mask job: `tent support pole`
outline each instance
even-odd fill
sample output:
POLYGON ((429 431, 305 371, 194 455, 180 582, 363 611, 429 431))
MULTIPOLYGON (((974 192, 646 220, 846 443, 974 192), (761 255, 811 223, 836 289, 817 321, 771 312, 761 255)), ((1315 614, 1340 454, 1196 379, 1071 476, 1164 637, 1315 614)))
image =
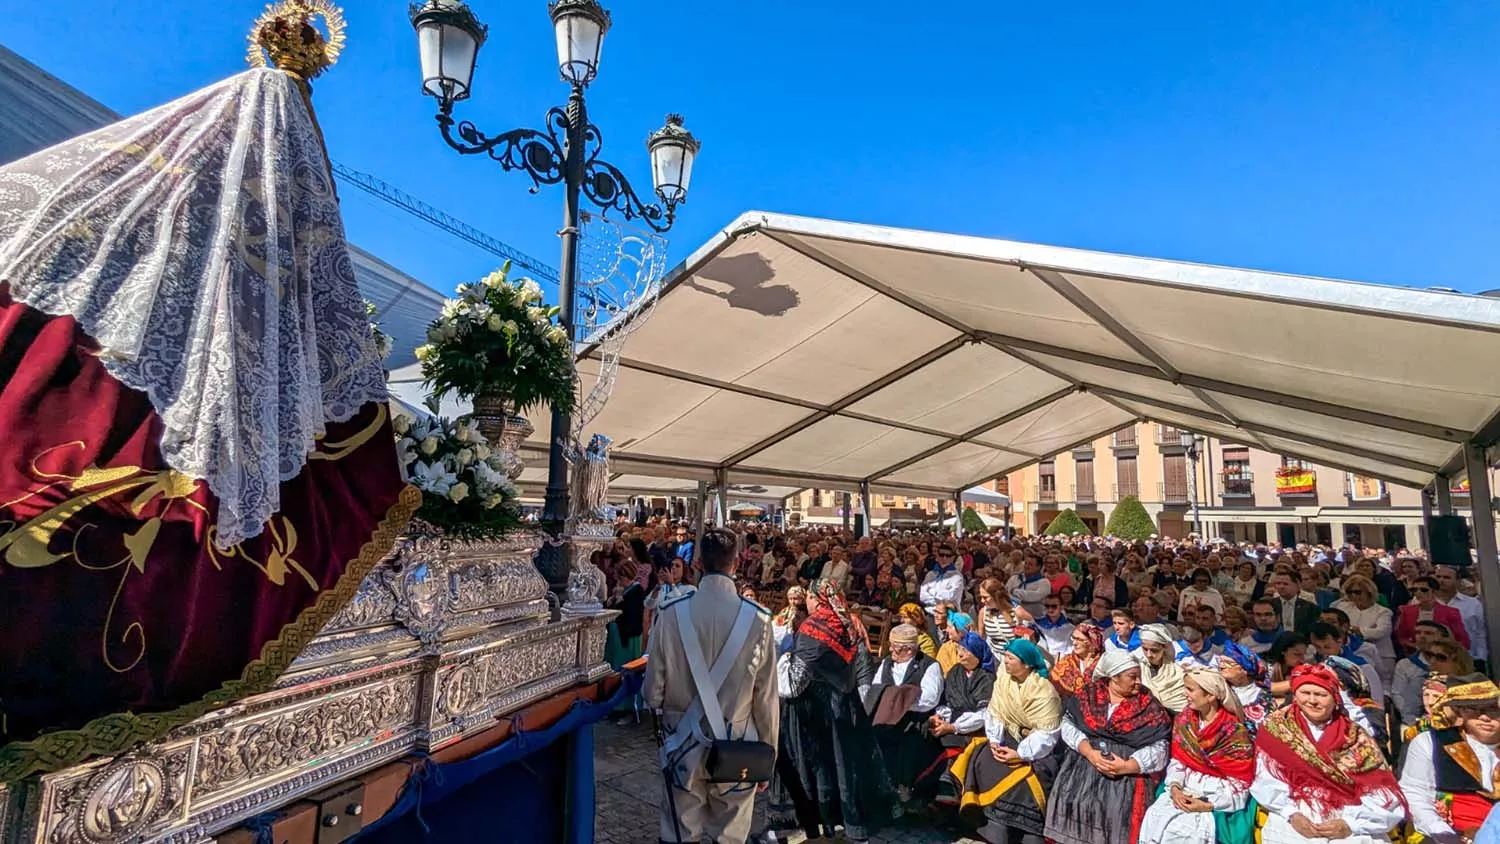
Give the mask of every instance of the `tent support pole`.
POLYGON ((727 525, 729 516, 728 507, 728 493, 727 470, 718 468, 715 472, 716 500, 716 526, 723 527, 727 525))
MULTIPOLYGON (((1490 618, 1500 618, 1500 557, 1497 553, 1494 513, 1492 509, 1487 456, 1485 448, 1470 441, 1464 448, 1465 462, 1469 479, 1472 536, 1478 559, 1478 569, 1486 616, 1490 618)), ((1493 677, 1500 659, 1500 623, 1491 622, 1486 624, 1489 649, 1489 673, 1493 677)))
POLYGON ((955 535, 962 538, 965 533, 962 521, 963 510, 962 499, 962 492, 961 490, 954 493, 953 501, 955 510, 955 535))
POLYGON ((848 491, 842 492, 842 504, 841 511, 843 531, 848 532, 851 528, 851 521, 852 499, 851 495, 848 491))
MULTIPOLYGON (((1421 533, 1418 538, 1421 549, 1426 550, 1430 553, 1431 524, 1434 513, 1433 499, 1434 495, 1434 485, 1430 484, 1421 490, 1420 501, 1421 501, 1422 517, 1421 533)), ((1410 537, 1408 537, 1408 546, 1410 543, 1410 537)))
POLYGON ((693 552, 693 560, 687 562, 694 563, 701 559, 701 552, 702 538, 704 533, 707 509, 707 503, 708 485, 706 481, 698 481, 698 487, 696 505, 696 521, 695 540, 693 552))
POLYGON ((861 481, 859 492, 863 517, 863 523, 860 538, 868 537, 872 535, 871 500, 869 481, 861 481))
MULTIPOLYGON (((1434 480, 1435 501, 1438 515, 1453 515, 1453 510, 1451 495, 1451 479, 1446 475, 1437 475, 1434 480)), ((1471 491, 1471 502, 1473 497, 1471 491)))
POLYGON ((937 529, 940 534, 945 517, 945 500, 939 497, 936 502, 937 514, 937 529))

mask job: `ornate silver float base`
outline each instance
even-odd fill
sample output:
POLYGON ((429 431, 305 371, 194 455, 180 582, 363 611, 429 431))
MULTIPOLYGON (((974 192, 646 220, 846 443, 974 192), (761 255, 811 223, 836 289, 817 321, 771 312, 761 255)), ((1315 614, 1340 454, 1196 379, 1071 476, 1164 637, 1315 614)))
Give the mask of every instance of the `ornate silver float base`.
POLYGON ((198 844, 241 822, 413 751, 431 751, 493 726, 500 717, 571 686, 596 681, 611 673, 603 658, 606 625, 615 613, 579 616, 548 624, 547 586, 530 561, 537 537, 529 535, 499 544, 452 543, 433 538, 405 540, 366 579, 352 603, 338 614, 271 691, 215 712, 125 756, 99 760, 0 789, 0 841, 4 844, 198 844))

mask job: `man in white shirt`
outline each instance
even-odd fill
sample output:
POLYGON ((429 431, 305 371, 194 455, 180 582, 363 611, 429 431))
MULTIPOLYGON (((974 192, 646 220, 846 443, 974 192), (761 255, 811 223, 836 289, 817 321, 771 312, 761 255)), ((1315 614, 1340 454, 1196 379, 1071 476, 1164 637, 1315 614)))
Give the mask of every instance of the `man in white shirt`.
POLYGON ((956 561, 957 556, 953 546, 945 544, 938 549, 936 555, 938 566, 928 573, 919 588, 919 600, 930 615, 939 602, 947 602, 963 610, 964 579, 963 574, 956 561))
POLYGON ((1488 646, 1483 604, 1479 599, 1458 592, 1459 578, 1457 570, 1451 566, 1441 565, 1434 569, 1434 577, 1438 583, 1438 589, 1436 595, 1438 602, 1459 610, 1463 623, 1471 644, 1470 651, 1476 662, 1488 661, 1488 646))
POLYGON ((1500 688, 1483 675, 1474 674, 1458 678, 1445 695, 1453 727, 1419 733, 1408 746, 1400 783, 1406 796, 1414 829, 1429 841, 1441 843, 1471 841, 1494 805, 1496 750, 1500 743, 1500 688), (1444 807, 1441 815, 1436 807, 1440 800, 1444 807))
POLYGON ((1041 616, 1044 612, 1043 603, 1045 598, 1051 594, 1051 583, 1041 571, 1041 564, 1037 557, 1029 556, 1024 558, 1021 571, 1011 576, 1007 584, 1007 590, 1014 602, 1031 614, 1033 618, 1041 616))
POLYGON ((882 749, 891 781, 895 784, 902 804, 911 799, 911 788, 922 768, 932 760, 925 751, 931 746, 936 756, 936 748, 923 732, 928 717, 940 703, 943 690, 943 674, 937 662, 921 654, 917 647, 918 633, 915 627, 903 623, 892 629, 889 640, 891 653, 878 667, 871 687, 877 723, 875 729, 876 738, 882 749), (886 717, 881 701, 888 692, 903 687, 918 686, 917 696, 906 707, 900 718, 886 717))
POLYGON ((1416 621, 1414 635, 1417 651, 1397 662, 1394 668, 1390 696, 1395 703, 1403 724, 1413 725, 1425 714, 1423 702, 1423 686, 1432 668, 1421 653, 1438 640, 1451 638, 1448 629, 1435 621, 1416 621))

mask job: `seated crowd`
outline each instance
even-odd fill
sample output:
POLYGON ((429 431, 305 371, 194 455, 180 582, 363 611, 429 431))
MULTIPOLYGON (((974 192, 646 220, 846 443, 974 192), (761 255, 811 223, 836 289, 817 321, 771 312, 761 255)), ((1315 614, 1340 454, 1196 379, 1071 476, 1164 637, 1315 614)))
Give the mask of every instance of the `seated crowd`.
MULTIPOLYGON (((1267 842, 1473 841, 1500 795, 1495 773, 1500 734, 1500 690, 1481 673, 1487 644, 1482 607, 1464 570, 1430 564, 1421 554, 1340 548, 1111 539, 887 534, 860 538, 829 528, 780 531, 738 525, 745 541, 737 578, 745 594, 773 609, 782 715, 777 775, 769 795, 772 830, 802 829, 809 836, 865 840, 878 827, 907 817, 956 826, 991 842, 1081 844, 1267 842)), ((691 535, 679 525, 621 526, 619 542, 598 556, 622 615, 610 643, 620 661, 639 654, 652 606, 695 581, 691 535)))

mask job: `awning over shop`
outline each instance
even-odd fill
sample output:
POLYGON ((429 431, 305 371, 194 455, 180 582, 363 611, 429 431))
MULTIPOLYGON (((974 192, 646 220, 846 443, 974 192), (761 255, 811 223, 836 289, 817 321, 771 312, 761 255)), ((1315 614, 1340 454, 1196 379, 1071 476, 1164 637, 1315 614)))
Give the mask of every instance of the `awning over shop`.
MULTIPOLYGON (((1464 441, 1493 444, 1500 424, 1500 301, 1483 297, 1327 280, 1002 241, 751 212, 734 222, 671 274, 652 317, 635 331, 625 348, 611 402, 590 427, 613 436, 619 471, 709 481, 721 470, 730 482, 884 491, 951 496, 955 493, 1145 418, 1389 481, 1422 486, 1437 473, 1461 474, 1464 441)), ((599 373, 597 351, 586 351, 580 367, 586 381, 599 373)))

